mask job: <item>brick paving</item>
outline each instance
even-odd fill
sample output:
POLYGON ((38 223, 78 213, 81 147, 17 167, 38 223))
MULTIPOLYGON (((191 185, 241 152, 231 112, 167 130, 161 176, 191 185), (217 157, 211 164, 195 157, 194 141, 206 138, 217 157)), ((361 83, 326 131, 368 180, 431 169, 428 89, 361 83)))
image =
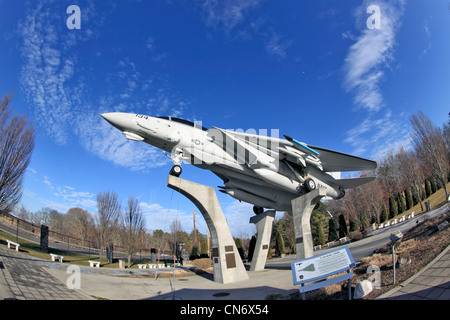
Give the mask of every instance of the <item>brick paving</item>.
POLYGON ((77 290, 68 288, 65 283, 63 283, 45 270, 45 265, 42 260, 30 256, 24 253, 9 249, 4 246, 0 246, 0 287, 3 282, 3 289, 1 292, 7 299, 26 300, 85 300, 91 298, 77 290))

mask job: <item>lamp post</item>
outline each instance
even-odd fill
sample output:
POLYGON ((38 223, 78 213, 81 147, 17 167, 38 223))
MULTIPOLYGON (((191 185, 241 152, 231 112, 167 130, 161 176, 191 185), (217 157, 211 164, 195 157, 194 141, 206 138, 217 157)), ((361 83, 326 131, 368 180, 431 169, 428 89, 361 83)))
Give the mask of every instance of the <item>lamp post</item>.
POLYGON ((390 238, 390 239, 392 243, 392 249, 393 267, 393 283, 394 285, 396 281, 395 264, 395 245, 403 236, 403 235, 400 230, 398 230, 393 233, 391 233, 390 238))

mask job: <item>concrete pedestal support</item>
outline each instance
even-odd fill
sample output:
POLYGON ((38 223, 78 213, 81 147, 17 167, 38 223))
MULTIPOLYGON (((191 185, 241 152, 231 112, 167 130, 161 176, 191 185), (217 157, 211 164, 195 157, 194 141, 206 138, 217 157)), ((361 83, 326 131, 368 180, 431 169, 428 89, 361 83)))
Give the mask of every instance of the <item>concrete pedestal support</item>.
POLYGON ((235 244, 227 223, 220 206, 214 189, 210 187, 169 175, 167 185, 171 188, 181 193, 193 202, 202 214, 208 226, 211 236, 211 242, 214 276, 214 281, 222 284, 245 280, 249 279, 246 271, 235 244))
POLYGON ((257 230, 257 239, 253 256, 251 264, 250 271, 259 271, 264 270, 269 248, 270 248, 270 242, 271 234, 273 223, 275 216, 275 210, 270 210, 250 218, 250 223, 255 223, 257 230))
POLYGON ((311 214, 315 206, 326 194, 326 188, 319 188, 292 200, 291 202, 295 233, 296 255, 297 259, 300 260, 314 256, 313 255, 313 244, 310 223, 311 214))

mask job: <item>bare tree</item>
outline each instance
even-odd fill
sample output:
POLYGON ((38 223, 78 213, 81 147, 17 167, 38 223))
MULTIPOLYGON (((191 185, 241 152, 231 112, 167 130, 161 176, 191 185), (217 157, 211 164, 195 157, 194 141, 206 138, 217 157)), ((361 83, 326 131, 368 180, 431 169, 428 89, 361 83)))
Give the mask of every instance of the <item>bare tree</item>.
POLYGON ((401 165, 398 158, 396 154, 394 154, 393 150, 389 150, 387 154, 379 163, 376 174, 377 178, 385 188, 389 194, 393 194, 400 191, 402 189, 401 186, 402 183, 399 169, 401 165))
POLYGON ((171 235, 169 241, 169 246, 172 251, 173 249, 173 253, 178 259, 181 254, 178 249, 179 249, 179 245, 181 236, 182 229, 180 221, 178 219, 174 219, 172 222, 170 229, 171 231, 171 235))
POLYGON ((100 248, 100 262, 101 260, 103 251, 105 250, 106 246, 112 242, 117 231, 120 217, 121 213, 121 205, 118 199, 118 195, 113 191, 108 190, 107 192, 97 193, 97 210, 98 210, 96 218, 96 233, 98 244, 100 248))
POLYGON ((64 224, 67 233, 71 234, 75 237, 80 239, 84 242, 88 237, 90 232, 94 224, 94 221, 91 214, 87 210, 77 207, 69 209, 64 218, 65 219, 64 224))
POLYGON ((50 230, 59 231, 63 231, 64 223, 64 216, 56 210, 52 209, 50 209, 49 214, 48 226, 50 230))
POLYGON ((446 125, 444 122, 442 131, 443 137, 445 141, 448 152, 450 153, 450 113, 448 114, 449 118, 446 125))
POLYGON ((32 213, 26 209, 22 204, 20 207, 15 209, 14 214, 17 218, 24 220, 28 222, 32 221, 31 220, 32 213))
POLYGON ((34 146, 35 133, 35 129, 33 125, 29 123, 25 116, 21 116, 15 115, 11 118, 11 110, 8 108, 12 98, 12 94, 7 94, 0 103, 0 212, 9 212, 20 200, 22 193, 22 184, 25 171, 29 164, 34 146))
POLYGON ((50 207, 46 207, 39 210, 32 215, 32 223, 38 225, 44 225, 48 226, 49 225, 50 217, 50 213, 52 209, 48 208, 50 207))
POLYGON ((164 231, 163 231, 159 229, 153 231, 150 241, 152 246, 156 247, 156 248, 158 252, 158 263, 159 263, 161 255, 161 252, 166 250, 167 248, 167 243, 164 231))
POLYGON ((442 134, 440 129, 432 124, 431 120, 426 115, 419 111, 417 115, 413 115, 409 118, 412 124, 413 131, 411 135, 414 147, 418 157, 430 170, 432 175, 437 179, 444 188, 447 196, 448 194, 446 185, 449 169, 450 171, 448 151, 442 134))
POLYGON ((383 197, 384 197, 382 188, 381 183, 377 180, 375 180, 361 186, 355 190, 357 193, 357 197, 355 197, 355 201, 357 201, 357 206, 360 213, 365 212, 368 216, 369 222, 371 217, 375 216, 378 221, 378 215, 380 214, 384 201, 383 197))
POLYGON ((402 176, 407 181, 408 185, 413 187, 412 190, 419 202, 423 212, 422 195, 422 190, 421 186, 426 177, 426 172, 423 167, 416 155, 413 151, 406 150, 405 148, 401 147, 398 152, 398 156, 402 164, 403 165, 399 168, 402 176))
POLYGON ((124 244, 125 248, 128 258, 128 267, 132 266, 131 265, 131 257, 136 248, 137 243, 141 234, 144 230, 145 225, 142 212, 139 205, 139 201, 137 198, 129 197, 127 209, 123 216, 123 222, 125 234, 124 235, 124 244))

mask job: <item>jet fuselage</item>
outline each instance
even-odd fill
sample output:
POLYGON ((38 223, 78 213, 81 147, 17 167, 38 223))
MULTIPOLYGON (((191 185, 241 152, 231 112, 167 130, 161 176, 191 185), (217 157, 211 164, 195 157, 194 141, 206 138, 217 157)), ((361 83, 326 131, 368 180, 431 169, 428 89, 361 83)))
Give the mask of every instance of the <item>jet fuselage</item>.
POLYGON ((345 196, 344 187, 340 186, 333 176, 323 171, 320 158, 316 157, 319 153, 300 142, 287 140, 259 135, 252 133, 235 132, 214 127, 208 130, 199 124, 176 118, 168 117, 152 117, 144 115, 127 113, 105 113, 101 116, 116 128, 123 132, 127 140, 142 141, 170 153, 175 166, 179 166, 182 159, 197 167, 210 170, 222 179, 225 185, 219 190, 241 201, 250 203, 259 208, 274 209, 278 211, 291 211, 291 200, 317 187, 325 187, 327 196, 336 199, 345 196))

